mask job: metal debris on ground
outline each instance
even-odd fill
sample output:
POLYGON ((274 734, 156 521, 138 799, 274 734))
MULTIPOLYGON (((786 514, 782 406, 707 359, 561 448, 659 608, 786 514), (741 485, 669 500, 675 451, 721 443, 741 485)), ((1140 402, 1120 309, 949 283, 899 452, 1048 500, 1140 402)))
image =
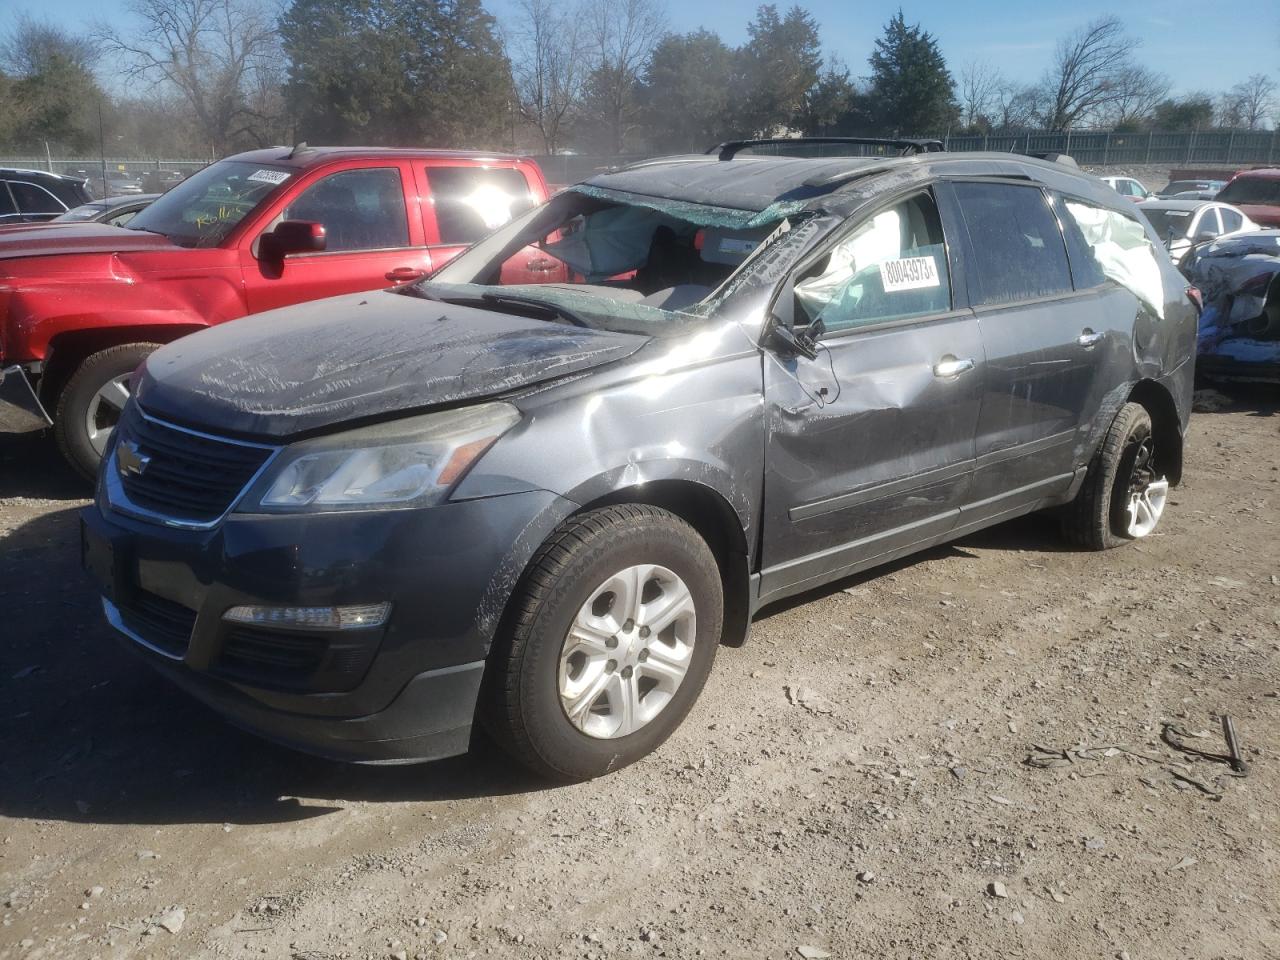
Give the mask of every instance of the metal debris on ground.
POLYGON ((1231 768, 1232 775, 1242 777, 1248 775, 1248 765, 1243 758, 1233 720, 1229 715, 1222 715, 1221 722, 1228 753, 1224 754, 1211 753, 1187 745, 1182 739, 1193 735, 1176 724, 1164 723, 1162 730, 1161 737, 1164 742, 1174 749, 1189 756, 1227 765, 1231 768))

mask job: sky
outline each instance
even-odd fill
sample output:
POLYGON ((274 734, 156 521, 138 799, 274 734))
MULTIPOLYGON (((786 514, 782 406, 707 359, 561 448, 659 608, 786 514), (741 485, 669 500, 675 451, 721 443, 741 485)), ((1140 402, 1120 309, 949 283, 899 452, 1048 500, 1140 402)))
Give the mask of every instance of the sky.
MULTIPOLYGON (((865 75, 873 41, 900 5, 909 22, 918 22, 937 37, 954 76, 967 61, 984 60, 997 65, 1009 78, 1027 83, 1039 79, 1058 39, 1097 16, 1116 12, 1140 44, 1134 52, 1141 63, 1169 75, 1177 92, 1201 91, 1220 92, 1258 72, 1280 78, 1280 0, 1228 0, 1220 5, 1204 0, 1130 0, 1123 4, 1086 0, 811 0, 801 3, 819 22, 825 50, 840 57, 856 77, 865 75)), ((730 45, 742 44, 757 3, 727 0, 668 0, 670 29, 679 33, 704 27, 716 32, 730 45)), ((0 0, 0 33, 12 15, 23 12, 71 27, 101 18, 117 22, 127 17, 127 0, 0 0)), ((487 8, 500 18, 514 10, 514 0, 485 0, 487 8)), ((791 5, 790 0, 775 0, 781 10, 791 5)))

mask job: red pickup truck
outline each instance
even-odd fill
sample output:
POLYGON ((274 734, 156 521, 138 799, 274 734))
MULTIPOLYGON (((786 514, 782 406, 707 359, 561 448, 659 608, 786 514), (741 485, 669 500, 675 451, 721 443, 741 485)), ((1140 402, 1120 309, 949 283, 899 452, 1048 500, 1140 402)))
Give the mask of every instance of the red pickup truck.
MULTIPOLYGON (((154 347, 215 323, 304 301, 411 282, 427 275, 478 238, 548 198, 541 169, 530 159, 448 151, 303 147, 251 151, 219 161, 170 190, 121 228, 98 224, 64 223, 0 228, 0 433, 53 428, 62 451, 76 468, 91 477, 128 393, 130 374, 154 347)), ((503 271, 521 275, 508 282, 538 283, 564 279, 561 265, 532 248, 511 259, 503 271)))

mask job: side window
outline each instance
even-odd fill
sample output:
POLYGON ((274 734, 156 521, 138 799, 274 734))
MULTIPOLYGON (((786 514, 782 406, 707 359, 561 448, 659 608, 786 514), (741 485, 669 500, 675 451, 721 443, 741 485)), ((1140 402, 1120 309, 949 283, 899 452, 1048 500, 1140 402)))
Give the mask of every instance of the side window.
POLYGON ((1107 278, 1128 289, 1160 317, 1164 315, 1164 289, 1161 269, 1155 250, 1140 222, 1134 217, 1067 197, 1064 204, 1069 221, 1075 225, 1092 251, 1094 260, 1107 278))
POLYGON ((340 172, 326 177, 311 185, 285 209, 283 218, 323 223, 326 231, 326 251, 352 251, 402 247, 409 246, 408 225, 400 172, 395 168, 372 168, 340 172))
POLYGON ((103 222, 115 226, 122 227, 135 217, 139 211, 135 210, 130 210, 125 212, 112 215, 106 218, 103 222))
POLYGON ((10 181, 9 185, 12 191, 19 210, 24 214, 58 214, 66 211, 66 207, 51 194, 40 186, 20 181, 10 181))
POLYGON ((1070 292, 1073 286, 1062 234, 1044 193, 1039 187, 994 183, 960 183, 954 185, 970 235, 982 294, 978 303, 1000 304, 1070 292))
POLYGON ((1096 288, 1107 281, 1107 276, 1092 247, 1087 240, 1079 222, 1066 210, 1066 202, 1061 195, 1053 194, 1053 210, 1063 230, 1074 288, 1080 290, 1096 288))
POLYGON ((441 243, 449 245, 469 245, 533 207, 535 201, 525 177, 519 170, 511 168, 488 168, 476 166, 431 166, 426 171, 441 243))
POLYGON ((1217 208, 1222 220, 1223 232, 1228 233, 1234 232, 1240 230, 1243 225, 1243 215, 1238 211, 1227 208, 1217 208))
POLYGON ((945 312, 951 308, 951 292, 946 250, 939 215, 932 196, 924 192, 876 214, 858 226, 794 283, 798 323, 821 321, 828 332, 890 320, 945 312))
POLYGON ((12 217, 17 215, 17 209, 10 194, 8 181, 0 181, 0 217, 12 217))
POLYGON ((1217 237, 1223 232, 1218 217, 1218 212, 1216 208, 1209 208, 1202 211, 1193 233, 1193 238, 1205 236, 1217 237))

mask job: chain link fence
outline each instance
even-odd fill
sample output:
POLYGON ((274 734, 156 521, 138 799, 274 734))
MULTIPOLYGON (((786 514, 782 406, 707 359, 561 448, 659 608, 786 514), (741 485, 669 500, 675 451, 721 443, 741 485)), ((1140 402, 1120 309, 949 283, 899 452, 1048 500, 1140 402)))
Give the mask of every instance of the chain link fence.
MULTIPOLYGON (((991 151, 1024 154, 1062 153, 1072 156, 1082 167, 1147 164, 1192 167, 1206 165, 1239 166, 1280 164, 1280 131, 1145 132, 1141 133, 1026 131, 974 136, 937 136, 951 152, 991 151)), ((112 194, 114 185, 127 182, 162 183, 164 188, 206 166, 212 160, 151 158, 72 159, 41 157, 0 157, 0 166, 44 170, 84 178, 97 195, 112 194)), ((593 175, 645 159, 648 155, 599 156, 574 154, 535 155, 549 183, 559 185, 575 183, 593 175)), ((802 152, 808 156, 886 155, 885 148, 850 145, 783 145, 755 149, 755 153, 784 154, 802 152)))

